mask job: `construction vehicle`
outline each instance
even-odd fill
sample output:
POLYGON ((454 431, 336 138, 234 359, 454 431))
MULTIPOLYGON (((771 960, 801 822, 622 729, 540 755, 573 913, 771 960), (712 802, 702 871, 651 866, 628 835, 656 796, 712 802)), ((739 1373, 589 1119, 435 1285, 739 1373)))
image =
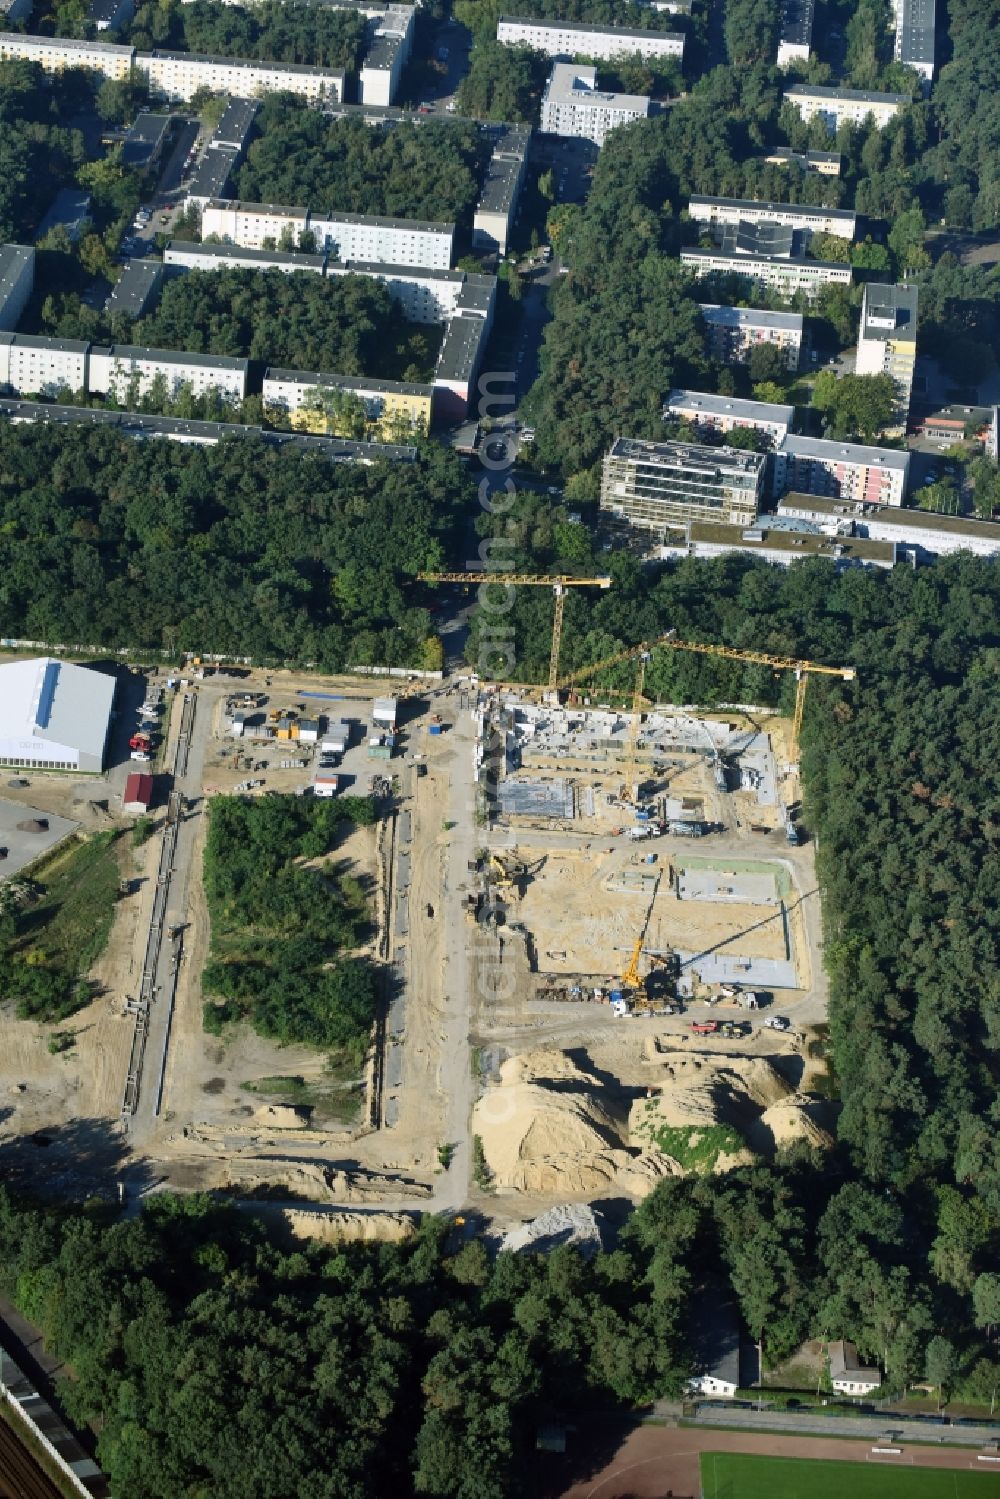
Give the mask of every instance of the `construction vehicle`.
POLYGON ((785 1016, 770 1016, 763 1021, 763 1027, 783 1032, 790 1028, 790 1023, 785 1016))
POLYGON ((492 582, 507 588, 518 586, 535 586, 552 588, 554 596, 554 611, 550 655, 548 686, 550 690, 556 689, 566 591, 569 587, 596 587, 607 590, 613 584, 610 575, 585 578, 562 575, 546 576, 498 572, 491 574, 486 571, 449 573, 421 572, 417 575, 419 581, 438 584, 460 584, 466 586, 474 586, 492 582))
MULTIPOLYGON (((639 973, 639 962, 644 953, 644 944, 662 876, 662 870, 657 872, 650 899, 641 928, 633 947, 629 962, 621 978, 621 996, 634 1011, 648 1013, 672 1013, 664 999, 649 997, 639 973)), ((674 976, 676 965, 676 954, 647 953, 651 966, 659 964, 666 967, 670 976, 674 976)))
POLYGON ((719 1022, 712 1020, 713 1021, 695 1022, 691 1022, 690 1027, 691 1031, 696 1034, 714 1034, 719 1031, 719 1022))
POLYGON ((559 692, 572 687, 603 670, 639 658, 641 665, 657 649, 678 650, 771 667, 775 671, 791 670, 796 674, 797 684, 792 734, 789 750, 789 761, 797 761, 808 679, 812 675, 838 676, 845 681, 855 681, 857 673, 854 667, 829 667, 809 661, 777 656, 766 652, 743 650, 727 646, 679 640, 673 630, 654 640, 625 649, 557 680, 554 685, 559 692))
POLYGON ((142 750, 149 751, 151 744, 151 739, 149 734, 143 731, 139 731, 132 735, 129 740, 129 747, 133 750, 142 750))

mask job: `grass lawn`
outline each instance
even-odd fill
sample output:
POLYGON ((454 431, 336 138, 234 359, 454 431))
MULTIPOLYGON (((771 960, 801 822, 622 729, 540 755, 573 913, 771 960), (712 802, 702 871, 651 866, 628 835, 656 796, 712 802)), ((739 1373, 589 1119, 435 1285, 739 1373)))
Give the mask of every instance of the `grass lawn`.
POLYGON ((766 1457, 733 1453, 703 1453, 700 1460, 703 1499, 844 1499, 844 1495, 854 1499, 979 1499, 997 1493, 997 1473, 918 1468, 889 1458, 867 1463, 766 1457))

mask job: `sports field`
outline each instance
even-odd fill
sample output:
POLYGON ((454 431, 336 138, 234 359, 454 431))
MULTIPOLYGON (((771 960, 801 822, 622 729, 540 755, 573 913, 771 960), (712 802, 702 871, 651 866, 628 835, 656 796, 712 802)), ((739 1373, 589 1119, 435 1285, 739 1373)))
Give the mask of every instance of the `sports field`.
POLYGON ((869 1463, 761 1457, 746 1454, 705 1452, 701 1456, 701 1476, 704 1499, 846 1499, 959 1499, 983 1499, 1000 1494, 999 1474, 986 1472, 917 1468, 899 1459, 874 1459, 869 1463), (890 1461, 901 1465, 889 1467, 890 1461))

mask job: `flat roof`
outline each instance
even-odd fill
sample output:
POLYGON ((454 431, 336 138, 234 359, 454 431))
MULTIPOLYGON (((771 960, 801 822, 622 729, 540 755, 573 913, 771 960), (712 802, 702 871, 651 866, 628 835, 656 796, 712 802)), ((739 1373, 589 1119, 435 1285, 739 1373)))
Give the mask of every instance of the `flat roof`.
POLYGON ((0 306, 1 308, 13 291, 15 285, 23 273, 26 265, 33 265, 35 252, 33 248, 16 244, 6 243, 0 245, 0 306))
POLYGON ((380 32, 376 34, 362 60, 361 70, 390 71, 395 65, 405 40, 403 34, 395 32, 386 33, 380 32))
POLYGON ((206 64, 219 67, 313 76, 344 81, 344 70, 328 70, 304 64, 284 63, 249 59, 233 56, 204 54, 166 49, 155 49, 150 53, 136 52, 136 58, 151 57, 166 61, 206 64))
POLYGON ((700 247, 686 247, 681 249, 680 256, 682 264, 686 257, 693 257, 697 259, 722 259, 732 263, 733 269, 738 272, 741 268, 745 269, 754 263, 764 262, 779 267, 797 268, 808 267, 822 270, 851 271, 849 262, 829 262, 805 257, 768 255, 763 253, 743 254, 717 249, 704 249, 700 247))
POLYGON ((246 371, 249 363, 247 359, 122 344, 108 346, 94 346, 91 351, 92 357, 100 356, 124 360, 139 360, 161 363, 202 366, 221 369, 246 371))
POLYGON ((714 205, 729 208, 779 212, 783 214, 798 213, 804 216, 820 215, 835 219, 855 221, 856 215, 854 210, 828 208, 800 203, 788 203, 749 199, 692 195, 689 200, 689 206, 693 210, 696 205, 709 207, 714 205))
POLYGON ((796 247, 796 231, 791 227, 773 222, 749 220, 741 218, 736 224, 721 222, 716 225, 716 235, 719 248, 725 251, 735 251, 742 254, 789 258, 796 247))
POLYGON ((500 155, 495 152, 488 163, 476 213, 509 213, 515 200, 523 169, 524 157, 516 155, 500 155))
POLYGON ((763 327, 801 333, 803 328, 803 315, 798 313, 739 307, 722 304, 699 304, 699 309, 708 322, 718 325, 730 326, 763 327))
POLYGON ((238 161, 238 153, 235 148, 211 144, 204 152, 186 191, 188 198, 200 197, 211 200, 223 192, 238 161))
MULTIPOLYGON (((173 117, 168 114, 151 112, 147 110, 140 113, 125 134, 126 142, 140 142, 155 147, 159 142, 170 125, 173 117)), ((109 0, 113 7, 119 0, 109 0)))
POLYGON ((1 332, 0 337, 0 345, 8 347, 23 347, 64 353, 85 354, 90 346, 89 341, 56 338, 9 332, 1 332))
POLYGON ((294 207, 250 202, 234 199, 218 198, 208 201, 207 208, 215 210, 230 211, 258 216, 283 217, 305 220, 308 216, 308 209, 303 207, 294 207))
POLYGON ((814 18, 814 0, 784 0, 782 11, 780 41, 789 45, 810 47, 814 18))
POLYGON ((260 105, 258 100, 230 96, 218 124, 212 134, 211 145, 229 145, 241 150, 251 129, 260 105))
POLYGON ((322 270, 328 261, 326 255, 240 247, 235 245, 186 241, 171 239, 165 246, 164 256, 172 252, 207 259, 241 261, 256 263, 266 266, 290 265, 294 268, 322 270))
POLYGON ((345 223, 397 229, 414 232, 427 232, 453 236, 455 227, 454 223, 429 221, 381 216, 355 214, 332 209, 322 214, 317 211, 310 211, 310 221, 326 223, 345 223))
POLYGON ((956 536, 969 535, 993 541, 1000 552, 1000 522, 983 520, 975 517, 953 516, 911 508, 888 506, 873 506, 844 499, 791 492, 778 501, 778 513, 807 509, 819 516, 832 519, 875 521, 882 525, 898 527, 901 531, 948 532, 956 536))
POLYGON ((336 262, 345 274, 351 273, 390 277, 397 280, 425 281, 424 280, 455 284, 462 284, 467 278, 467 273, 460 270, 416 266, 396 263, 354 259, 346 262, 336 262))
POLYGON ((549 77, 543 98, 551 102, 571 103, 583 107, 603 108, 608 107, 635 112, 642 115, 649 114, 650 97, 597 90, 596 85, 596 69, 589 66, 578 66, 572 63, 556 62, 549 77))
POLYGON ((677 466, 689 466, 703 468, 707 466, 758 472, 764 467, 767 455, 750 450, 670 440, 655 442, 641 439, 621 437, 615 440, 607 456, 627 459, 638 462, 667 463, 677 466))
POLYGON ((260 438, 269 446, 313 451, 334 461, 342 460, 375 461, 381 457, 398 461, 415 461, 417 454, 416 446, 358 442, 342 439, 278 431, 247 425, 161 417, 114 409, 51 404, 0 398, 0 416, 14 421, 35 421, 65 424, 99 425, 119 428, 125 436, 155 436, 206 442, 217 442, 229 437, 244 439, 251 437, 260 438))
POLYGON ((126 264, 122 275, 111 291, 105 303, 105 310, 111 312, 124 312, 130 316, 137 317, 141 315, 150 296, 156 289, 164 275, 164 265, 160 261, 145 259, 130 259, 126 264))
POLYGON ((302 371, 268 366, 264 373, 264 381, 277 381, 291 383, 328 386, 357 391, 368 391, 380 394, 393 394, 429 397, 433 392, 433 384, 385 381, 357 376, 347 376, 336 373, 302 371))
POLYGON ((904 63, 934 63, 936 15, 935 0, 898 0, 899 6, 897 25, 897 33, 899 45, 899 60, 904 63))
POLYGON ((835 163, 839 165, 841 161, 841 153, 812 150, 797 151, 789 147, 776 147, 771 150, 767 160, 804 160, 811 163, 835 163))
POLYGON ((0 740, 36 740, 40 752, 46 743, 63 746, 99 760, 103 757, 116 685, 115 677, 72 663, 43 657, 0 665, 0 740))
POLYGON ((895 542, 852 537, 836 537, 778 528, 769 529, 766 517, 761 517, 753 527, 698 521, 691 521, 688 533, 691 541, 733 545, 748 551, 758 547, 797 556, 822 556, 837 560, 879 561, 890 564, 895 560, 895 542))
POLYGON ((905 472, 909 465, 909 452, 826 439, 820 439, 788 433, 777 450, 779 454, 831 462, 841 461, 872 466, 879 466, 905 472))
POLYGON ((902 94, 848 89, 814 85, 798 84, 785 90, 785 96, 796 98, 800 97, 839 100, 846 102, 866 102, 874 104, 905 104, 910 102, 910 97, 902 94))
POLYGON ((865 287, 859 333, 859 337, 877 340, 892 336, 894 332, 907 329, 916 337, 918 290, 916 285, 868 282, 865 287), (891 327, 879 327, 880 323, 891 323, 891 327))
POLYGON ((130 57, 135 53, 133 48, 118 44, 84 40, 75 38, 47 37, 25 33, 0 32, 0 46, 9 43, 15 43, 35 48, 39 50, 59 50, 100 53, 130 57))
POLYGON ((671 390, 665 410, 679 407, 689 411, 702 412, 707 415, 741 417, 751 420, 791 426, 794 418, 794 406, 739 398, 683 389, 671 390))
POLYGON ((446 325, 435 372, 435 379, 461 379, 470 377, 485 335, 486 325, 482 318, 459 314, 450 319, 446 325))
POLYGON ((625 39, 632 39, 640 41, 650 36, 658 38, 683 39, 681 33, 652 28, 630 31, 613 22, 604 24, 579 22, 504 15, 498 18, 498 33, 500 26, 506 24, 524 26, 554 31, 607 35, 625 39))

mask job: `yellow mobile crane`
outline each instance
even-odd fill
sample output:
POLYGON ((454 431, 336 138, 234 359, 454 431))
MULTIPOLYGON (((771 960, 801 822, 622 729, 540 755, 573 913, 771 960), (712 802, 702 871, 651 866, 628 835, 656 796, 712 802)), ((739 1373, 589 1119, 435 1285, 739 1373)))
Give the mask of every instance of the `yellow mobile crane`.
MULTIPOLYGON (((803 717, 807 685, 810 675, 836 676, 846 681, 856 680, 856 669, 852 667, 831 667, 804 660, 782 657, 765 652, 738 649, 733 647, 678 640, 673 630, 655 640, 625 649, 592 665, 578 670, 556 681, 556 689, 561 690, 573 686, 600 671, 620 663, 640 658, 640 681, 644 683, 645 665, 654 649, 679 650, 769 666, 775 671, 790 670, 795 672, 797 683, 790 760, 797 761, 799 740, 803 717)), ((630 739, 630 752, 634 764, 635 750, 630 739)), ((638 730, 633 725, 634 740, 637 744, 638 730)))
POLYGON ((469 586, 479 583, 493 583, 505 586, 550 587, 553 591, 555 604, 551 645, 548 685, 550 690, 556 689, 566 591, 570 587, 596 587, 605 590, 612 586, 611 576, 579 577, 564 575, 545 576, 513 573, 467 572, 421 572, 416 575, 419 581, 438 584, 454 583, 469 586))
POLYGON ((649 926, 662 873, 657 873, 650 899, 639 934, 636 939, 629 962, 621 978, 622 993, 635 1007, 646 1008, 649 1004, 642 992, 642 982, 639 972, 639 965, 644 943, 649 926))

